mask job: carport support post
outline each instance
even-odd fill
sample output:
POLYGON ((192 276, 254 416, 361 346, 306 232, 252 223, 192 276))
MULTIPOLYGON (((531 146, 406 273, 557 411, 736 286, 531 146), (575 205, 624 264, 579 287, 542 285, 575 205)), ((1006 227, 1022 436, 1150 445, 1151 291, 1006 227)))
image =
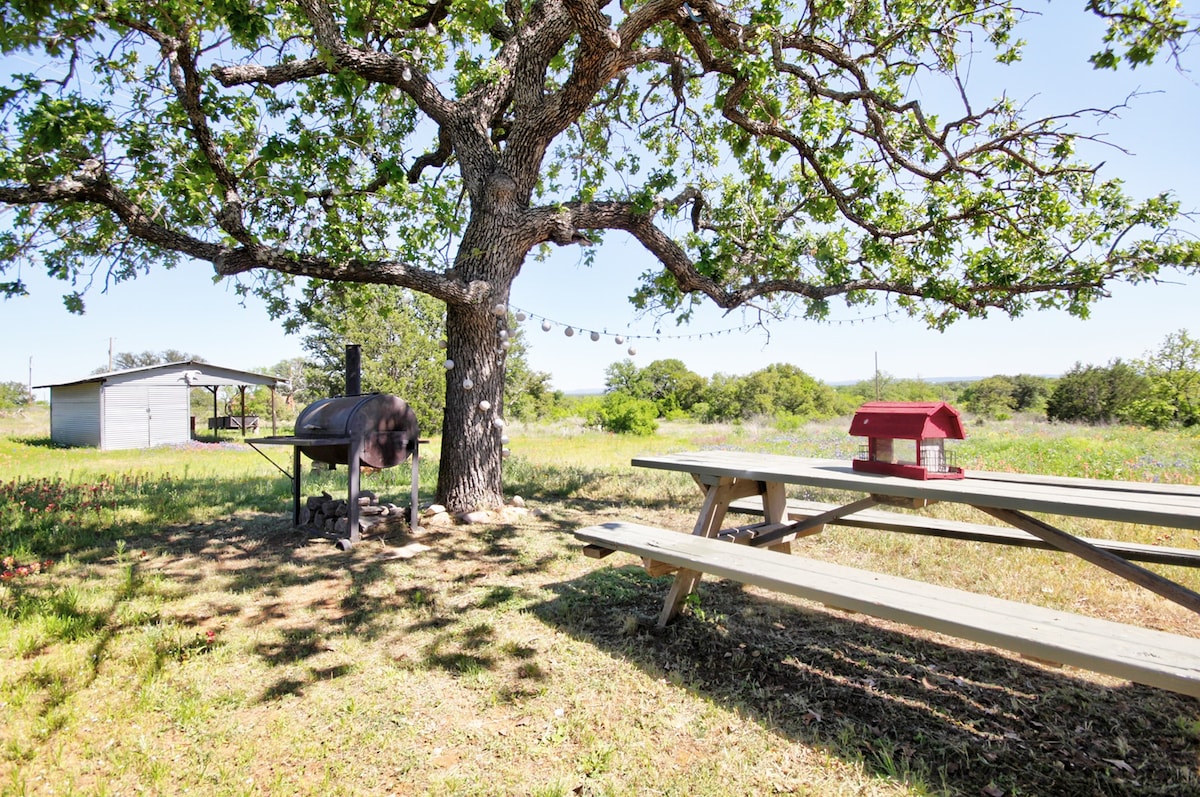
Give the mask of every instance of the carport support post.
POLYGON ((212 427, 214 434, 214 439, 219 439, 218 410, 217 387, 213 386, 209 386, 208 388, 212 394, 213 400, 213 412, 212 427))

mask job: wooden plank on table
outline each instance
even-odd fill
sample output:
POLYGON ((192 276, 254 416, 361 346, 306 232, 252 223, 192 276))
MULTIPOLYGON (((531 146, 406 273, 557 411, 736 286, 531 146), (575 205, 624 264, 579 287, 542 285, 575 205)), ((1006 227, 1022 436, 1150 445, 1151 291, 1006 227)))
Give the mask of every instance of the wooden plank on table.
POLYGON ((585 542, 609 547, 675 565, 687 571, 703 572, 848 610, 918 627, 1012 651, 1036 659, 1079 667, 1200 698, 1200 640, 947 588, 796 556, 784 556, 764 550, 631 523, 614 522, 577 530, 574 535, 585 542))
POLYGON ((1032 512, 1067 515, 1111 521, 1200 530, 1200 493, 1169 493, 1128 490, 1101 490, 1065 483, 1060 478, 1051 484, 1037 481, 1037 475, 1025 481, 968 478, 962 479, 915 480, 854 471, 848 461, 812 459, 778 455, 720 450, 634 458, 634 466, 681 471, 703 476, 722 476, 805 485, 810 487, 845 490, 1032 512))
MULTIPOLYGON (((883 510, 863 510, 829 522, 835 525, 941 537, 945 538, 1048 550, 1059 549, 1040 538, 1018 529, 900 513, 883 510)), ((1171 547, 1086 537, 1078 539, 1132 561, 1200 568, 1200 549, 1171 547)), ((836 504, 795 499, 789 499, 787 503, 788 518, 798 520, 813 517, 835 508, 836 504)), ((753 497, 734 501, 729 508, 732 512, 759 515, 763 513, 761 501, 753 497)))
POLYGON ((1153 482, 1142 482, 1035 474, 968 470, 965 477, 975 480, 1008 482, 1022 484, 1033 483, 1109 491, 1191 496, 1200 496, 1200 485, 1153 482))

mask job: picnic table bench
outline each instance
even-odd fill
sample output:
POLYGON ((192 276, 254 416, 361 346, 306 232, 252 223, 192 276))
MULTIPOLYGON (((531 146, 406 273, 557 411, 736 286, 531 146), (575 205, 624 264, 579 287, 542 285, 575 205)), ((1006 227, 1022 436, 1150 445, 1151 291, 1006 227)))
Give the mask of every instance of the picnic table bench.
POLYGON ((791 555, 791 541, 834 524, 945 536, 950 538, 1055 549, 1074 554, 1199 613, 1200 594, 1138 565, 1132 561, 1200 566, 1200 551, 1076 537, 1027 512, 1200 530, 1200 488, 1005 474, 970 474, 963 480, 928 482, 853 471, 846 462, 722 451, 634 459, 634 465, 687 472, 693 477, 705 497, 692 534, 629 523, 606 523, 575 531, 591 556, 600 557, 617 550, 640 556, 656 572, 674 571, 675 579, 659 617, 660 625, 670 622, 704 573, 1014 651, 1037 659, 1084 668, 1200 698, 1200 639, 1098 619, 791 555), (941 500, 973 506, 1009 524, 1013 529, 876 510, 874 506, 893 504, 919 508, 941 500), (863 492, 868 496, 844 505, 789 500, 783 490, 790 484, 863 492), (725 528, 724 519, 727 511, 762 513, 763 522, 725 528))

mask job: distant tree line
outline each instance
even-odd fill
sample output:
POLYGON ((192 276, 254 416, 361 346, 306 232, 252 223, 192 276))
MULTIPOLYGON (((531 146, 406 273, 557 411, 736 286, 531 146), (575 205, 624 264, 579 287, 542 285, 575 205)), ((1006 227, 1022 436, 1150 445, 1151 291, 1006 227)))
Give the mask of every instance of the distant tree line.
POLYGON ((163 364, 192 361, 202 363, 207 362, 203 357, 178 350, 168 348, 162 351, 124 352, 119 352, 111 356, 111 362, 107 365, 97 367, 93 370, 92 374, 98 374, 144 367, 150 367, 163 364))
POLYGON ((849 414, 865 401, 948 401, 963 410, 983 418, 1003 420, 1017 414, 1044 415, 1048 420, 1091 424, 1124 423, 1157 428, 1200 424, 1200 343, 1181 330, 1168 336, 1160 348, 1131 363, 1115 360, 1104 366, 1077 364, 1069 373, 1057 378, 1025 374, 991 376, 980 380, 941 382, 896 379, 884 373, 852 385, 830 386, 812 377, 796 366, 780 362, 741 377, 719 373, 708 379, 689 370, 679 359, 657 360, 642 368, 627 359, 608 367, 604 395, 583 403, 579 412, 596 425, 612 431, 649 435, 663 419, 689 418, 703 422, 735 422, 761 418, 782 427, 849 414))

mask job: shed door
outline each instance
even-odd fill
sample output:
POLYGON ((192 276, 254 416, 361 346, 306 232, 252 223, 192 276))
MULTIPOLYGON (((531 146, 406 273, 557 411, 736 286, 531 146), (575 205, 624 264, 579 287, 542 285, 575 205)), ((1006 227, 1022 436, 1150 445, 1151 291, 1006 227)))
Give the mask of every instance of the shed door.
POLYGON ((187 390, 176 387, 158 386, 139 384, 109 386, 105 392, 105 449, 134 449, 187 441, 189 437, 187 390))

